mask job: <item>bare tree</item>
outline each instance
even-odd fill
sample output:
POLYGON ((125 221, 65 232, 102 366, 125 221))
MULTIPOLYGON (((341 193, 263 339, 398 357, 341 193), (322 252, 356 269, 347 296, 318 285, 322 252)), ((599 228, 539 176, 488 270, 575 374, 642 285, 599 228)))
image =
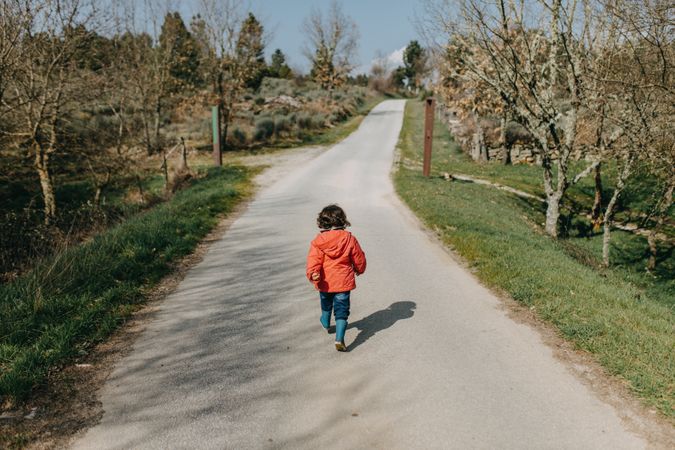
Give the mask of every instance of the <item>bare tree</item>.
POLYGON ((672 3, 660 0, 641 2, 625 0, 607 0, 602 5, 613 31, 618 37, 614 46, 606 48, 601 60, 606 69, 598 77, 603 85, 602 96, 607 99, 609 113, 608 118, 625 138, 614 151, 618 160, 619 174, 613 195, 605 211, 604 218, 603 265, 609 265, 609 246, 614 206, 625 185, 627 178, 636 170, 636 166, 646 167, 649 174, 655 178, 655 204, 650 216, 655 222, 648 237, 650 256, 647 269, 654 270, 656 262, 656 237, 673 202, 672 198, 675 187, 675 140, 673 136, 673 105, 675 101, 674 77, 672 69, 675 62, 675 43, 672 31, 672 3))
POLYGON ((21 41, 23 60, 16 68, 11 87, 17 122, 16 138, 18 147, 27 148, 33 159, 33 164, 39 178, 44 204, 45 222, 49 224, 56 216, 56 202, 50 162, 51 157, 60 149, 59 138, 64 113, 83 92, 77 87, 78 73, 75 57, 78 49, 87 38, 86 25, 94 15, 94 5, 84 0, 32 0, 7 4, 18 14, 22 15, 21 41))
POLYGON ((312 64, 312 76, 323 88, 331 90, 344 82, 347 76, 354 67, 355 55, 358 45, 359 32, 356 23, 342 11, 341 5, 336 0, 332 0, 327 13, 324 15, 321 10, 313 9, 309 16, 303 22, 302 29, 308 41, 303 50, 304 54, 312 64))
POLYGON ((505 105, 500 96, 496 93, 480 78, 472 77, 463 63, 464 55, 467 50, 462 43, 456 40, 451 40, 447 45, 440 63, 440 72, 442 73, 437 86, 438 93, 445 106, 450 107, 463 122, 470 122, 472 127, 472 133, 471 156, 476 160, 487 161, 489 157, 485 141, 485 131, 482 124, 481 118, 490 114, 498 114, 505 109, 505 105))
POLYGON ((465 79, 482 83, 501 99, 505 108, 532 136, 541 156, 544 189, 547 201, 545 232, 557 238, 561 202, 568 188, 578 177, 571 177, 569 166, 573 150, 577 145, 577 131, 584 92, 583 80, 586 72, 587 47, 583 44, 588 41, 593 28, 585 25, 589 18, 586 10, 580 11, 575 0, 537 1, 537 13, 532 13, 530 6, 523 0, 485 2, 477 0, 458 0, 453 2, 437 1, 429 3, 429 9, 440 15, 428 18, 445 31, 448 40, 453 39, 461 49, 460 63, 465 71, 465 79))
POLYGON ((13 109, 11 104, 3 103, 4 95, 10 81, 15 75, 17 67, 21 60, 22 45, 23 34, 26 29, 25 21, 28 20, 28 16, 22 13, 18 0, 15 1, 3 0, 0 4, 0 117, 9 110, 13 109))
POLYGON ((370 88, 378 92, 389 92, 392 88, 392 68, 388 56, 379 51, 378 51, 370 69, 369 84, 370 88))
POLYGON ((237 100, 246 83, 249 65, 257 63, 249 52, 241 51, 242 24, 245 18, 244 12, 247 8, 246 4, 240 0, 201 0, 200 4, 199 15, 194 22, 200 28, 202 39, 202 46, 204 55, 202 63, 206 70, 208 80, 211 85, 215 99, 220 110, 221 124, 221 142, 227 142, 228 127, 234 115, 234 108, 237 100))

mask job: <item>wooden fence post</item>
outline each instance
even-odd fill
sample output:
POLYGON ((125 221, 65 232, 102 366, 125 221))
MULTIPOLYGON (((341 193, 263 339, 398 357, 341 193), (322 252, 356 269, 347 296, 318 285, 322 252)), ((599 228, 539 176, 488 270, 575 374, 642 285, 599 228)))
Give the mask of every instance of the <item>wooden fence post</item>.
POLYGON ((431 162, 432 147, 433 131, 434 119, 435 101, 433 97, 426 98, 425 107, 425 121, 424 144, 423 176, 428 177, 430 176, 431 162))
POLYGON ((221 138, 220 119, 220 110, 219 106, 212 106, 212 118, 213 140, 213 158, 215 166, 222 166, 221 138))

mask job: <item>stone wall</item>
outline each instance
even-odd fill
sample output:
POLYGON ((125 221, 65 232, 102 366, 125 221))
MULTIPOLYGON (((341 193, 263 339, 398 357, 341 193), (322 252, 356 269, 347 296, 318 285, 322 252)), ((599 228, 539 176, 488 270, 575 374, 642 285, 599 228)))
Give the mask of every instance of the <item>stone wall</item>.
MULTIPOLYGON (((541 164, 541 160, 537 151, 532 146, 521 144, 515 144, 509 149, 512 164, 541 164)), ((497 148, 488 148, 489 160, 495 160, 502 161, 504 157, 504 147, 499 147, 497 148)))
MULTIPOLYGON (((475 160, 480 159, 481 151, 475 147, 482 141, 487 147, 488 160, 492 160, 503 161, 504 151, 502 146, 492 147, 489 142, 475 138, 474 134, 467 129, 467 125, 461 122, 451 110, 439 110, 438 114, 442 121, 446 123, 456 142, 460 145, 463 150, 475 160)), ((528 143, 519 142, 512 144, 510 150, 511 162, 514 164, 540 164, 541 160, 535 147, 528 143)), ((496 133, 486 133, 494 135, 496 133)))
MULTIPOLYGON (((483 123, 484 132, 482 136, 477 137, 474 131, 475 126, 471 123, 462 122, 453 111, 439 107, 437 112, 439 119, 447 125, 455 140, 465 152, 474 160, 480 160, 487 152, 488 160, 503 161, 504 147, 498 142, 499 136, 499 127, 494 127, 494 120, 491 126, 489 121, 483 123), (482 145, 482 148, 477 148, 482 145)), ((523 128, 515 124, 510 124, 509 128, 519 127, 521 131, 511 132, 507 127, 508 138, 513 142, 510 146, 510 155, 512 164, 541 164, 541 158, 540 153, 534 143, 528 142, 523 128)), ((580 145, 572 152, 571 160, 581 160, 588 154, 588 150, 584 145, 580 145)), ((551 159, 556 160, 557 155, 553 153, 551 159)))

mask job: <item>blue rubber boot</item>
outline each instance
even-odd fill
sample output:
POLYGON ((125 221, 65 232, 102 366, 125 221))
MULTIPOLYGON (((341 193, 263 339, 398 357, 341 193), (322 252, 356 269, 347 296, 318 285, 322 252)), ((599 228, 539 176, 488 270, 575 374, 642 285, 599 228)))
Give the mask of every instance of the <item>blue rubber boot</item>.
POLYGON ((320 321, 323 327, 328 330, 328 329, 330 325, 331 311, 322 311, 320 321))
POLYGON ((346 351, 346 347, 344 343, 344 338, 347 326, 347 321, 344 319, 336 319, 336 339, 335 346, 338 351, 346 351))

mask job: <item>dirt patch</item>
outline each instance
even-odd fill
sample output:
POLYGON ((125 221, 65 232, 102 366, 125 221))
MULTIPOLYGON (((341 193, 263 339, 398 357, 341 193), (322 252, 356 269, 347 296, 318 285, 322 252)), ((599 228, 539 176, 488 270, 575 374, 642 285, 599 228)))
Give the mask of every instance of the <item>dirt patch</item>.
MULTIPOLYGON (((174 270, 149 292, 145 304, 137 311, 104 342, 98 345, 68 366, 55 370, 49 375, 46 386, 36 390, 30 401, 15 410, 0 410, 0 448, 54 449, 67 447, 77 435, 100 421, 104 412, 98 393, 117 363, 132 351, 135 341, 159 308, 163 299, 175 290, 190 269, 202 261, 210 246, 221 238, 230 226, 248 208, 248 203, 244 203, 218 224, 197 247, 194 252, 175 264, 174 270)), ((306 147, 238 158, 236 163, 254 167, 268 167, 255 177, 255 182, 259 189, 268 186, 283 176, 289 168, 297 166, 317 156, 324 151, 325 147, 306 147)))

